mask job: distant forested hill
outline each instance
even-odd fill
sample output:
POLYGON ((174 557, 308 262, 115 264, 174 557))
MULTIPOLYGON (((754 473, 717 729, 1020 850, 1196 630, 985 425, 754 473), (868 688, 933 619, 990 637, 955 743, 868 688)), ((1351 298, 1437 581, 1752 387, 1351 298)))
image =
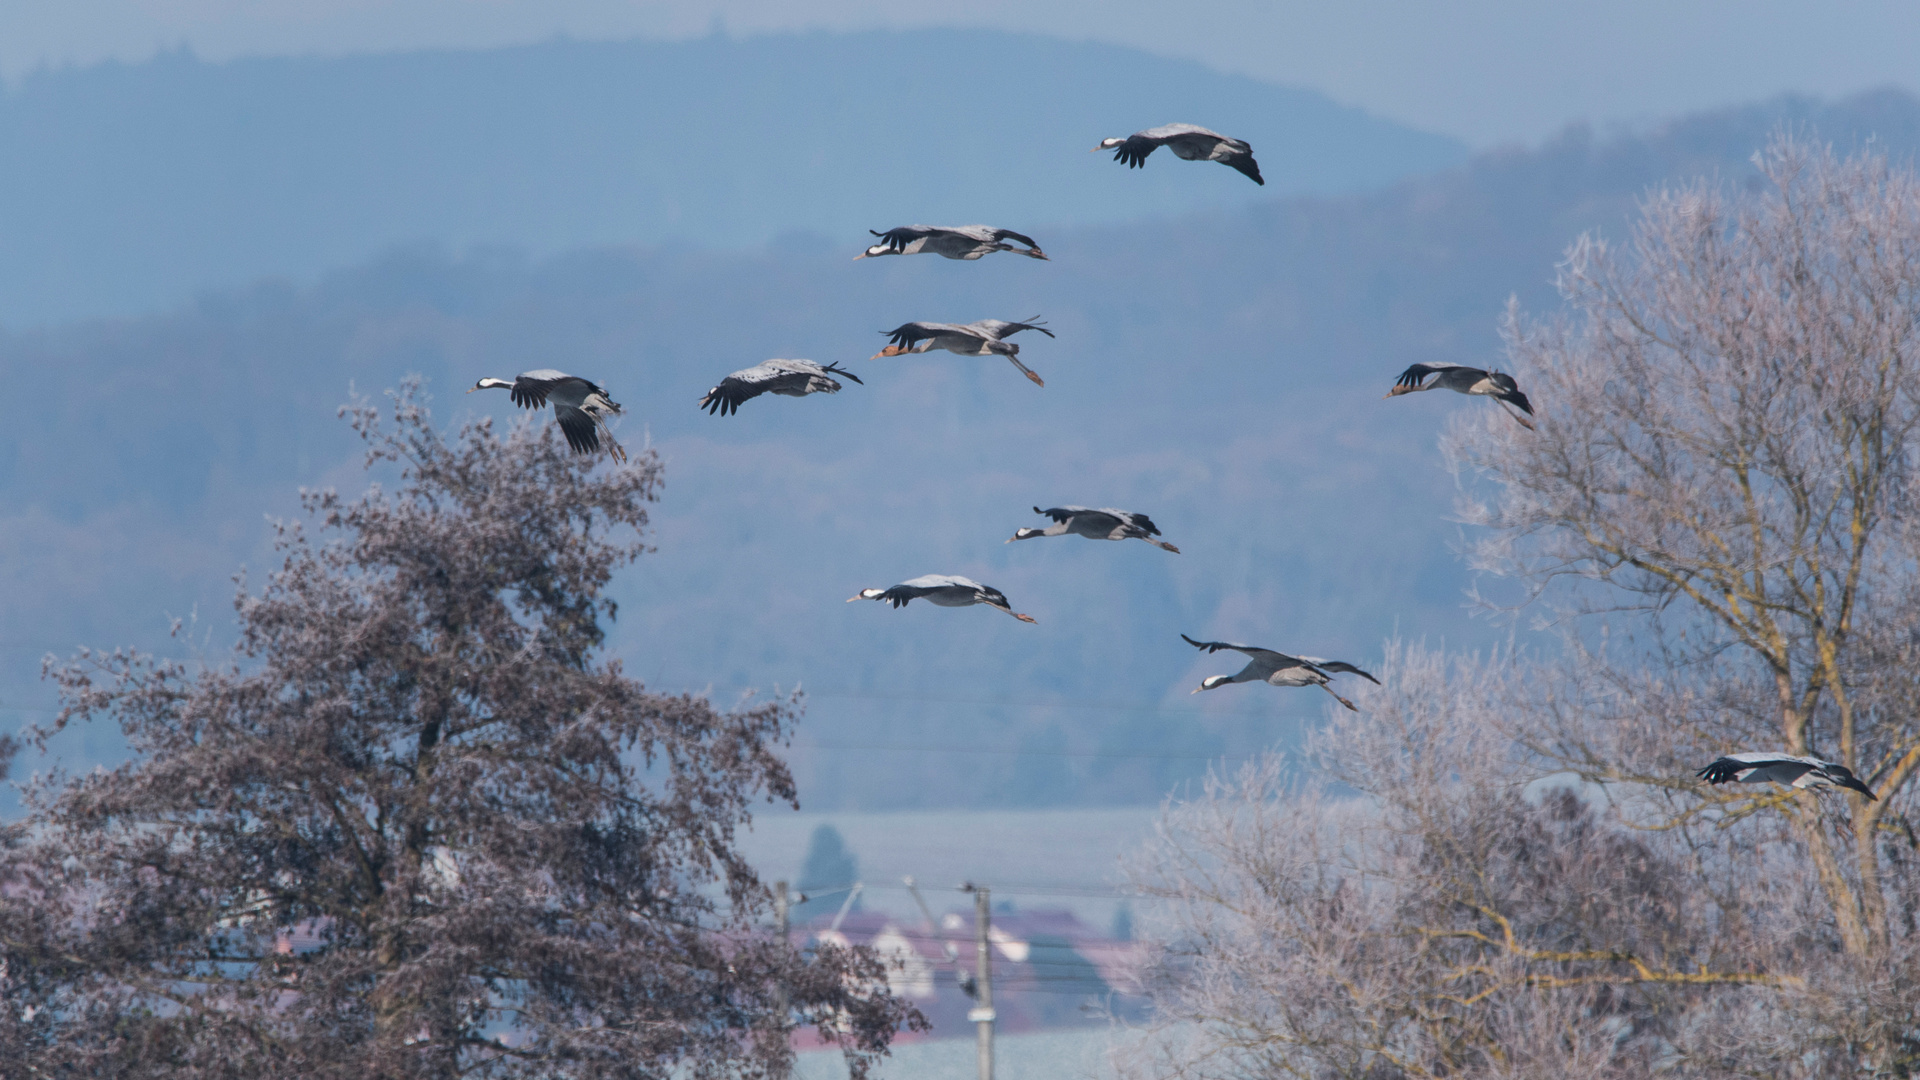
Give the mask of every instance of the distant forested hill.
POLYGON ((1793 101, 1681 121, 1642 135, 1600 139, 1579 130, 1539 149, 1482 155, 1463 168, 1362 196, 1316 197, 1038 233, 1053 262, 998 256, 967 264, 917 257, 851 262, 859 242, 794 234, 744 255, 675 248, 602 248, 547 258, 409 250, 301 286, 273 284, 217 295, 164 315, 0 336, 0 374, 15 396, 0 441, 0 701, 16 710, 45 708, 36 662, 43 651, 133 642, 189 657, 191 644, 164 640, 165 618, 195 609, 219 645, 234 566, 273 567, 261 513, 292 514, 295 485, 362 485, 352 441, 332 414, 351 383, 374 393, 415 371, 430 379, 440 418, 513 415, 504 394, 461 396, 475 378, 550 365, 598 377, 631 409, 621 437, 658 448, 668 463, 655 555, 623 577, 613 644, 634 674, 661 689, 736 693, 805 684, 812 703, 795 752, 810 809, 1150 801, 1205 769, 1205 754, 1240 754, 1285 738, 1326 703, 1318 692, 1241 687, 1190 698, 1199 678, 1237 663, 1197 657, 1177 634, 1223 636, 1367 663, 1390 633, 1481 647, 1508 634, 1462 607, 1469 576, 1450 550, 1453 483, 1435 460, 1435 435, 1451 414, 1489 405, 1446 394, 1379 400, 1409 361, 1498 361, 1496 325, 1509 294, 1536 311, 1552 307, 1554 262, 1580 229, 1619 235, 1648 185, 1705 174, 1744 184, 1750 155, 1779 124, 1798 125, 1847 147, 1870 140, 1905 158, 1920 144, 1920 102, 1886 93, 1826 106, 1793 101), (1048 380, 1038 389, 1000 359, 868 358, 898 322, 1042 315, 1059 338, 1024 335, 1022 358, 1048 380), (696 411, 696 398, 727 372, 776 355, 845 362, 868 381, 830 397, 757 399, 728 419, 696 411), (1002 544, 1041 507, 1066 502, 1146 510, 1185 553, 1064 538, 1002 544), (929 572, 962 572, 999 587, 1040 623, 1027 627, 994 612, 842 603, 858 590, 929 572))
POLYGON ((854 238, 907 221, 1002 222, 1021 230, 1128 220, 1143 214, 1242 204, 1288 194, 1353 192, 1464 161, 1459 143, 1378 119, 1323 97, 1125 49, 984 31, 922 31, 643 43, 556 42, 501 50, 204 63, 187 54, 32 75, 0 96, 0 323, 18 326, 88 315, 133 313, 271 274, 301 277, 362 261, 394 243, 504 244, 539 254, 614 242, 751 248, 789 231, 854 238), (1177 120, 1205 123, 1254 142, 1269 184, 1264 190, 1226 169, 1158 161, 1138 173, 1086 152, 1102 138, 1177 120))

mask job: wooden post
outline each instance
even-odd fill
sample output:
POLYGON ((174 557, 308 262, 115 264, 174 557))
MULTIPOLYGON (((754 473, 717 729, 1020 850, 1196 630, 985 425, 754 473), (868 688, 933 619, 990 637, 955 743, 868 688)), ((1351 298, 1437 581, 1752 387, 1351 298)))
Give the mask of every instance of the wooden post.
POLYGON ((990 904, 990 890, 980 885, 974 889, 976 901, 977 957, 977 1007, 969 1011, 969 1019, 977 1023, 977 1048, 979 1080, 993 1080, 994 1067, 993 1054, 993 1027, 996 1016, 992 1002, 991 981, 990 904))

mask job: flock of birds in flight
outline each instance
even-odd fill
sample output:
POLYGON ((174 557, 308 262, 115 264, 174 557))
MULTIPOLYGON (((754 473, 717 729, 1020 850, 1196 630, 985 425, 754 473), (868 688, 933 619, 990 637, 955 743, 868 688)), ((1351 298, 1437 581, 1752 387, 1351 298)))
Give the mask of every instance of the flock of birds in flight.
MULTIPOLYGON (((551 405, 565 440, 576 454, 597 454, 603 441, 611 458, 624 463, 628 457, 606 425, 609 418, 625 412, 596 382, 551 369, 524 372, 512 380, 481 378, 471 390, 507 388, 514 404, 533 410, 551 405)), ((1015 322, 987 319, 965 324, 913 321, 885 332, 889 343, 870 360, 943 350, 964 356, 1003 356, 1029 380, 1044 388, 1044 380, 1019 360, 1020 346, 1005 339, 1028 330, 1055 337, 1037 317, 1015 322)), ((915 224, 871 233, 877 239, 854 259, 926 253, 968 262, 1002 251, 1048 261, 1035 239, 1009 229, 984 225, 948 227, 915 224)), ((836 375, 864 385, 850 370, 802 359, 772 359, 726 376, 698 401, 712 415, 732 415, 747 401, 764 394, 794 397, 841 391, 836 375)), ((1195 640, 1182 634, 1183 640, 1206 653, 1234 650, 1251 658, 1237 674, 1208 676, 1193 693, 1237 683, 1261 682, 1278 687, 1318 686, 1351 711, 1358 707, 1330 687, 1333 674, 1350 674, 1379 684, 1378 678, 1348 662, 1285 653, 1245 644, 1195 640)), ((1265 185, 1249 144, 1193 124, 1171 124, 1100 142, 1092 151, 1112 150, 1115 160, 1137 169, 1162 145, 1182 160, 1219 162, 1265 185)), ((1739 753, 1721 757, 1695 774, 1710 785, 1772 782, 1815 791, 1843 788, 1876 798, 1845 766, 1816 757, 1778 753, 1739 753)), ((1399 376, 1387 397, 1435 389, 1491 398, 1529 431, 1533 407, 1508 373, 1446 363, 1415 363, 1399 376)), ((1176 554, 1147 515, 1117 509, 1064 506, 1033 511, 1054 521, 1046 529, 1021 528, 1006 542, 1071 534, 1098 540, 1139 539, 1176 554)), ((879 600, 898 608, 918 598, 941 607, 989 606, 1028 624, 1038 620, 1014 610, 1003 592, 960 575, 929 574, 885 588, 866 588, 847 601, 879 600)))

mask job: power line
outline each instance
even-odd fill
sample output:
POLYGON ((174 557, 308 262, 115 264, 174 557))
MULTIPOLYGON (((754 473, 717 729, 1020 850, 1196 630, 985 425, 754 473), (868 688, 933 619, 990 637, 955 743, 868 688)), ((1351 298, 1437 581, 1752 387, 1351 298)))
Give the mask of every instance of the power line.
MULTIPOLYGON (((992 887, 999 892, 1018 896, 1032 895, 1085 896, 1099 898, 1134 899, 1154 899, 1151 894, 1122 891, 1106 885, 1082 885, 1071 883, 997 883, 992 887)), ((910 886, 868 882, 864 887, 868 891, 888 891, 911 892, 910 886)), ((829 891, 836 892, 851 887, 850 884, 835 887, 829 891)), ((960 891, 956 885, 952 891, 960 891)), ((824 895, 810 892, 809 895, 824 895)))
POLYGON ((1085 751, 899 744, 873 744, 814 742, 792 744, 790 749, 868 752, 981 754, 1007 756, 1173 760, 1212 760, 1224 758, 1244 759, 1258 756, 1266 751, 1238 753, 1199 753, 1164 751, 1085 751))
MULTIPOLYGON (((1237 716, 1266 719, 1311 722, 1320 719, 1319 715, 1305 716, 1262 710, 1179 707, 1157 702, 1063 701, 1057 699, 964 697, 938 695, 814 689, 802 685, 793 689, 808 699, 817 698, 865 701, 1044 709, 1085 709, 1106 712, 1129 712, 1162 715, 1205 716, 1237 716)), ((769 691, 764 688, 731 688, 735 694, 766 694, 770 697, 785 691, 769 691)))

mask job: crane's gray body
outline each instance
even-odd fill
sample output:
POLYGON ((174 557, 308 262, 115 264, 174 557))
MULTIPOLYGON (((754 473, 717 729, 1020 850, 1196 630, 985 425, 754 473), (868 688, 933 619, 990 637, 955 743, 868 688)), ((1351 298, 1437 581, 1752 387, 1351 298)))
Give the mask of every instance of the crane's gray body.
POLYGON ((923 353, 937 349, 970 356, 1000 355, 1017 356, 1020 346, 1004 339, 1023 330, 1034 329, 1050 337, 1055 336, 1039 322, 1011 322, 989 319, 967 324, 956 324, 920 321, 911 322, 883 333, 889 335, 891 344, 902 353, 923 353))
POLYGON ((999 590, 962 576, 931 574, 917 577, 885 589, 865 589, 847 601, 870 599, 883 601, 898 609, 915 599, 925 599, 934 605, 946 607, 963 607, 981 604, 995 608, 1025 622, 1034 622, 1033 617, 1014 612, 1004 594, 999 590))
POLYGON ((1251 659, 1241 671, 1231 676, 1209 676, 1195 692, 1235 683, 1262 682, 1278 687, 1317 686, 1328 692, 1350 710, 1357 707, 1329 687, 1332 673, 1350 673, 1367 679, 1378 685, 1378 679, 1349 662, 1291 655, 1264 648, 1234 643, 1197 641, 1182 634, 1183 640, 1208 653, 1224 650, 1239 651, 1251 659))
POLYGON ((1043 510, 1035 506, 1034 513, 1053 518, 1054 524, 1043 529, 1021 528, 1009 541, 1071 534, 1097 540, 1114 540, 1138 539, 1178 554, 1180 549, 1168 543, 1153 538, 1161 533, 1147 515, 1111 508, 1095 509, 1077 506, 1064 506, 1043 510))
POLYGON ((886 255, 929 253, 951 259, 973 261, 996 251, 1011 251, 1041 260, 1048 259, 1032 238, 1008 229, 984 225, 945 227, 916 224, 890 229, 884 232, 869 230, 879 241, 854 258, 876 257, 886 255), (1006 241, 1027 245, 1023 249, 1006 241))
POLYGON ((1759 752, 1745 752, 1723 756, 1695 774, 1713 786, 1728 782, 1751 783, 1777 783, 1799 789, 1826 789, 1843 788, 1859 792, 1871 799, 1877 798, 1846 766, 1816 757, 1759 752))
POLYGON ((1044 381, 1017 358, 1021 347, 1003 339, 1025 330, 1037 330, 1051 338, 1054 334, 1036 319, 1016 323, 993 319, 980 320, 969 324, 954 324, 919 321, 904 324, 890 331, 880 331, 889 337, 889 345, 870 359, 927 352, 938 349, 968 356, 1000 355, 1006 358, 1033 382, 1044 387, 1044 381))
POLYGON ((1166 146, 1175 156, 1184 160, 1217 162, 1232 167, 1264 187, 1264 181, 1248 143, 1196 125, 1177 123, 1147 129, 1127 137, 1106 139, 1096 149, 1111 149, 1115 151, 1115 160, 1124 162, 1131 168, 1143 168, 1146 158, 1161 146, 1166 146))
POLYGON ((1413 364, 1399 376, 1389 396, 1434 389, 1443 389, 1474 396, 1488 396, 1517 408, 1529 415, 1534 414, 1530 402, 1510 375, 1461 365, 1441 363, 1413 364))
POLYGON ((843 387, 832 375, 842 375, 858 383, 861 379, 832 365, 821 365, 809 360, 776 358, 730 374, 700 399, 699 404, 712 414, 731 415, 744 402, 765 393, 787 396, 800 397, 815 393, 837 393, 843 387))
POLYGON ((470 391, 489 388, 507 388, 513 403, 524 408, 537 409, 552 403, 556 419, 569 446, 577 453, 596 453, 604 434, 610 456, 623 462, 626 458, 625 452, 613 438, 607 424, 607 417, 624 414, 623 408, 608 397, 604 390, 592 381, 552 369, 537 369, 519 374, 513 381, 482 377, 470 391))

